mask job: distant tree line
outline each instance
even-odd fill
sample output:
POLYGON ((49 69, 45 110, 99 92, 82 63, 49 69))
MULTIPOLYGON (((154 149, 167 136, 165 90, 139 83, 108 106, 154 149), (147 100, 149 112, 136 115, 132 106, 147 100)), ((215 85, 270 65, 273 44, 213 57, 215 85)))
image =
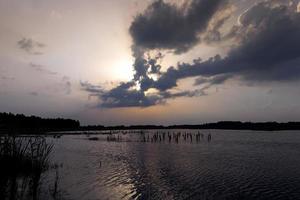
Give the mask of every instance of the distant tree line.
POLYGON ((221 122, 213 123, 208 123, 200 125, 175 125, 167 127, 169 128, 175 128, 200 129, 220 129, 239 130, 264 130, 268 131, 281 130, 300 130, 300 122, 289 122, 285 123, 271 122, 250 122, 230 121, 219 121, 221 122))
POLYGON ((134 125, 126 126, 122 125, 116 126, 106 126, 100 125, 80 126, 80 122, 77 120, 58 118, 43 118, 35 116, 26 116, 22 114, 0 113, 0 133, 19 132, 37 133, 51 131, 83 130, 81 131, 90 130, 131 130, 154 129, 216 129, 239 130, 263 130, 267 131, 284 130, 300 130, 300 122, 289 122, 285 123, 271 122, 251 122, 229 121, 222 121, 214 123, 208 123, 196 125, 173 125, 169 126, 155 125, 134 125))
POLYGON ((118 126, 104 126, 100 125, 90 126, 84 126, 79 129, 83 130, 121 130, 144 129, 211 129, 244 130, 263 130, 267 131, 284 130, 300 130, 300 122, 289 122, 285 123, 271 122, 251 122, 229 121, 220 121, 220 122, 195 125, 173 125, 169 126, 155 125, 140 125, 122 126, 124 125, 118 126))
POLYGON ((20 130, 32 130, 41 131, 62 130, 67 130, 78 129, 80 126, 80 122, 76 120, 59 118, 43 118, 35 116, 26 116, 22 114, 2 113, 0 113, 0 131, 6 131, 11 130, 9 131, 20 130))

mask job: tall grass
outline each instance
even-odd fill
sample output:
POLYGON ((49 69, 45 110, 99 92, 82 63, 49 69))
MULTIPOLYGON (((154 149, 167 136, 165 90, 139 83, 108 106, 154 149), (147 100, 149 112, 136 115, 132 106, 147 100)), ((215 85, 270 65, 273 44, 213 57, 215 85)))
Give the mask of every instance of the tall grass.
POLYGON ((20 173, 30 173, 38 171, 44 171, 48 167, 49 157, 53 147, 53 144, 47 144, 45 137, 24 137, 6 136, 4 137, 0 137, 0 158, 1 168, 4 168, 6 170, 20 173))
POLYGON ((31 199, 38 199, 38 193, 41 175, 44 171, 48 169, 49 163, 50 154, 53 148, 53 144, 47 143, 45 137, 26 137, 6 136, 2 136, 0 139, 0 175, 1 179, 0 184, 0 199, 21 199, 22 194, 26 192, 30 193, 31 199), (25 191, 18 192, 22 189, 27 190, 25 191), (22 184, 20 186, 20 180, 22 180, 22 184))

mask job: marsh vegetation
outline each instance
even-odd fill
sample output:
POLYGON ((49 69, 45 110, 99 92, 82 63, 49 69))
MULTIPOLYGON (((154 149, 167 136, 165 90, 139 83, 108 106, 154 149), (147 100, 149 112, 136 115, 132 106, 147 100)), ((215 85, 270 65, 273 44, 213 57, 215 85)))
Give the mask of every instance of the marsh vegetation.
POLYGON ((36 136, 34 137, 8 136, 0 136, 0 175, 1 179, 0 184, 0 199, 38 199, 39 191, 39 187, 41 179, 42 173, 49 169, 50 165, 50 154, 54 145, 47 143, 45 138, 36 136))

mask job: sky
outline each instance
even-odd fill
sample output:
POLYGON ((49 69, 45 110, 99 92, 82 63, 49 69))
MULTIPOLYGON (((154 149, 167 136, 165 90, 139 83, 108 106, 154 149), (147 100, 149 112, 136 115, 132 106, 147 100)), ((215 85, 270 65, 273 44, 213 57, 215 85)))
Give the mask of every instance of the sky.
POLYGON ((44 117, 61 117, 77 119, 84 125, 91 124, 115 125, 122 124, 194 124, 227 120, 254 121, 300 121, 300 5, 299 0, 112 0, 0 0, 0 112, 23 113, 27 115, 36 115, 44 117))

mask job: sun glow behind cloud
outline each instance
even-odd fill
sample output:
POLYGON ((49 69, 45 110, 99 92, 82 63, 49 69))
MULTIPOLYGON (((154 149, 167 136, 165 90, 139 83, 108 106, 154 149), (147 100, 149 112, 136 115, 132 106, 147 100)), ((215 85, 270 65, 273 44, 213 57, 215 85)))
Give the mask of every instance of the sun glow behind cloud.
POLYGON ((132 79, 133 77, 133 70, 132 66, 133 62, 132 58, 127 56, 128 55, 123 55, 125 56, 113 62, 111 69, 112 73, 116 80, 123 81, 128 81, 132 79))

